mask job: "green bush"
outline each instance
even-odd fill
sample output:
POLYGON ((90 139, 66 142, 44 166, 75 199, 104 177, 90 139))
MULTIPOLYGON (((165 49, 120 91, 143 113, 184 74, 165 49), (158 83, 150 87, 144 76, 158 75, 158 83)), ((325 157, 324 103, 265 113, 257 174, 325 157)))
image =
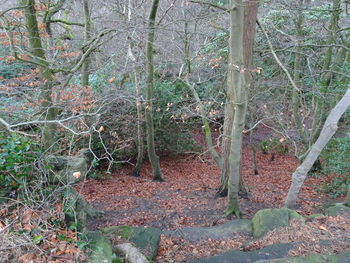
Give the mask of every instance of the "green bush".
POLYGON ((38 147, 37 143, 25 137, 15 134, 9 136, 3 135, 0 136, 0 188, 13 189, 18 189, 22 187, 25 180, 33 175, 33 166, 37 157, 39 147, 38 147))
POLYGON ((326 147, 321 154, 321 158, 323 161, 323 174, 335 173, 339 176, 329 184, 325 185, 323 189, 325 191, 335 198, 342 195, 346 193, 348 185, 350 184, 350 137, 343 137, 341 138, 332 138, 326 147))

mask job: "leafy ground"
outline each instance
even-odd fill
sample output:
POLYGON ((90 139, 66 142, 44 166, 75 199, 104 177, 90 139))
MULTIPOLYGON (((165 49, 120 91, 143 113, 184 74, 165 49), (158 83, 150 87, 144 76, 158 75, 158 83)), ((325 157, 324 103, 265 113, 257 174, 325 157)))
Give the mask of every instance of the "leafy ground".
MULTIPOLYGON (((214 198, 217 189, 220 175, 219 170, 208 156, 200 158, 194 154, 161 157, 161 165, 165 180, 161 183, 152 181, 150 164, 145 162, 141 178, 130 177, 132 166, 126 166, 114 173, 109 180, 88 180, 78 186, 78 188, 90 204, 97 209, 104 210, 105 214, 99 219, 90 223, 88 227, 92 229, 113 225, 150 226, 164 230, 169 229, 176 229, 189 226, 211 226, 223 223, 232 218, 223 218, 222 213, 226 205, 226 198, 214 198)), ((303 227, 295 223, 291 228, 275 234, 264 240, 247 245, 251 240, 246 235, 236 235, 224 240, 214 240, 210 239, 195 243, 179 238, 173 238, 162 235, 157 262, 185 262, 191 259, 209 256, 232 249, 257 249, 273 243, 284 241, 301 241, 301 246, 307 247, 310 252, 325 252, 323 248, 316 242, 323 238, 319 231, 327 231, 327 237, 333 237, 333 247, 329 246, 329 253, 350 249, 348 240, 340 239, 339 236, 343 235, 341 229, 349 229, 350 224, 349 219, 325 217, 323 224, 319 223, 316 219, 303 227), (338 234, 330 233, 335 230, 338 234)), ((275 154, 273 161, 270 154, 257 153, 257 163, 259 170, 259 175, 254 175, 250 149, 245 145, 243 152, 243 165, 242 170, 244 182, 249 192, 248 199, 241 199, 241 207, 243 214, 243 218, 251 218, 259 209, 281 207, 291 182, 291 174, 296 168, 298 163, 294 157, 289 154, 285 155, 275 154)), ((321 186, 330 182, 333 176, 315 178, 309 177, 302 188, 297 210, 300 214, 305 215, 321 212, 326 202, 336 202, 319 191, 321 186)), ((305 250, 301 247, 290 252, 291 256, 305 255, 305 250)), ((198 136, 198 143, 202 143, 203 138, 198 136)))

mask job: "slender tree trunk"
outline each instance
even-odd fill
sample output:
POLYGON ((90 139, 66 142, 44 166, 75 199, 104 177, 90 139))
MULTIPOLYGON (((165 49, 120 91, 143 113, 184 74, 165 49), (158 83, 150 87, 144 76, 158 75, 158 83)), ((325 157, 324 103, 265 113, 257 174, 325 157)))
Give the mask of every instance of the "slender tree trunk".
POLYGON ((137 146, 138 152, 136 164, 132 172, 132 175, 137 177, 140 176, 140 172, 142 167, 144 156, 144 150, 143 131, 143 127, 142 129, 143 121, 142 110, 141 97, 141 93, 139 83, 139 73, 135 68, 134 74, 134 78, 136 94, 136 99, 137 119, 137 146))
POLYGON ((285 202, 285 206, 290 208, 294 208, 301 187, 308 173, 317 159, 319 155, 328 142, 332 137, 335 133, 337 129, 337 124, 339 120, 343 114, 350 106, 350 87, 341 100, 337 104, 330 113, 317 140, 306 157, 305 159, 292 175, 292 182, 285 202))
MULTIPOLYGON (((136 164, 132 172, 132 176, 138 177, 140 174, 144 158, 144 151, 143 122, 142 105, 141 96, 142 96, 140 87, 139 82, 140 77, 139 76, 139 71, 137 63, 137 59, 133 53, 133 47, 132 36, 127 36, 130 40, 128 47, 128 58, 133 61, 134 71, 134 80, 136 95, 136 99, 137 121, 137 151, 138 149, 136 164)), ((128 21, 131 22, 132 18, 132 0, 128 0, 128 21)))
MULTIPOLYGON (((85 21, 84 36, 84 43, 87 43, 91 38, 91 20, 90 15, 89 0, 84 0, 83 3, 84 17, 85 21)), ((89 70, 90 60, 88 56, 83 63, 82 67, 82 71, 81 82, 83 87, 85 87, 89 86, 89 70)), ((85 50, 82 51, 85 52, 85 50)))
POLYGON ((256 158, 256 148, 253 144, 253 129, 251 129, 250 132, 249 137, 251 152, 253 165, 254 175, 258 175, 259 174, 256 158))
MULTIPOLYGON (((297 35, 297 41, 295 51, 293 79, 297 87, 301 88, 301 82, 302 60, 301 53, 302 47, 301 49, 303 34, 303 28, 302 28, 304 17, 302 8, 305 0, 299 0, 298 5, 299 8, 297 12, 297 16, 294 23, 297 35)), ((294 89, 292 89, 292 107, 294 122, 295 126, 303 144, 308 150, 309 146, 308 144, 309 140, 307 134, 303 126, 302 119, 301 119, 299 110, 300 106, 299 97, 299 93, 294 89)))
POLYGON ((159 158, 156 154, 155 149, 154 136, 153 113, 153 79, 154 75, 153 56, 153 49, 155 34, 155 20, 159 4, 159 0, 153 0, 148 22, 148 35, 146 48, 147 68, 147 75, 146 86, 147 84, 146 95, 145 118, 147 134, 147 147, 149 160, 151 164, 153 172, 153 179, 157 181, 163 181, 162 175, 159 162, 159 158))
MULTIPOLYGON (((22 0, 21 3, 27 7, 24 10, 27 30, 28 32, 29 42, 31 53, 34 57, 34 59, 43 64, 39 68, 43 83, 41 87, 41 92, 40 96, 41 100, 41 106, 44 112, 43 115, 45 120, 54 120, 56 117, 56 112, 53 106, 52 97, 52 88, 53 74, 47 62, 44 50, 42 46, 42 40, 41 38, 36 15, 35 4, 35 0, 22 0)), ((45 125, 42 131, 42 144, 45 149, 52 147, 55 142, 55 134, 56 126, 50 123, 45 125)))
MULTIPOLYGON (((332 11, 329 28, 328 29, 328 34, 327 45, 330 45, 327 50, 322 68, 323 72, 321 76, 321 85, 323 90, 322 94, 326 94, 331 83, 332 77, 332 73, 327 71, 330 69, 332 63, 332 59, 334 51, 334 47, 330 46, 336 42, 336 32, 339 27, 338 25, 340 17, 340 0, 333 0, 332 11)), ((310 138, 310 144, 314 143, 320 132, 323 124, 325 120, 325 114, 327 110, 327 104, 324 98, 316 98, 315 114, 314 119, 312 125, 312 132, 310 138)))
POLYGON ((348 188, 347 197, 346 195, 345 205, 350 207, 350 186, 349 184, 348 188))
POLYGON ((219 155, 215 149, 212 139, 212 135, 208 119, 206 117, 205 111, 203 105, 195 88, 188 83, 185 83, 188 88, 191 89, 192 93, 193 93, 199 107, 202 121, 203 125, 203 128, 207 146, 209 151, 217 166, 221 169, 222 163, 221 164, 221 159, 219 155))

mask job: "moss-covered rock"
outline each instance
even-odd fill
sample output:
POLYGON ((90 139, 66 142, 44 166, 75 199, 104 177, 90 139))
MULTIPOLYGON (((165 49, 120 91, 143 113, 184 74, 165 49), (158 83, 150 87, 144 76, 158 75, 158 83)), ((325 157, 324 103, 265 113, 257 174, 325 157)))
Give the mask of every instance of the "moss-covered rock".
POLYGON ((93 218, 97 217, 103 213, 102 211, 99 211, 91 207, 81 195, 72 187, 68 186, 64 194, 65 196, 64 201, 65 199, 64 207, 65 217, 65 221, 68 226, 71 226, 72 224, 76 225, 77 230, 84 233, 87 218, 93 218))
POLYGON ((330 216, 334 216, 342 214, 350 214, 350 207, 346 206, 342 204, 337 204, 335 205, 330 207, 325 210, 325 214, 330 216))
POLYGON ((51 183, 73 184, 82 180, 85 178, 88 172, 88 162, 84 156, 52 156, 49 161, 49 164, 52 168, 53 174, 51 177, 51 183))
POLYGON ((252 220, 253 232, 253 237, 259 237, 263 236, 266 232, 270 231, 276 228, 288 226, 290 220, 296 218, 304 221, 303 217, 293 210, 286 208, 279 208, 277 209, 266 209, 258 211, 254 216, 252 220))
POLYGON ((101 233, 97 231, 96 231, 85 233, 88 240, 89 254, 89 263, 112 263, 113 261, 113 256, 112 245, 109 239, 101 234, 101 233))
POLYGON ((115 226, 111 227, 105 228, 101 230, 103 234, 110 236, 114 236, 118 239, 122 238, 127 240, 131 242, 138 248, 147 256, 154 258, 156 257, 161 233, 163 233, 159 229, 148 227, 142 227, 120 226, 115 226))

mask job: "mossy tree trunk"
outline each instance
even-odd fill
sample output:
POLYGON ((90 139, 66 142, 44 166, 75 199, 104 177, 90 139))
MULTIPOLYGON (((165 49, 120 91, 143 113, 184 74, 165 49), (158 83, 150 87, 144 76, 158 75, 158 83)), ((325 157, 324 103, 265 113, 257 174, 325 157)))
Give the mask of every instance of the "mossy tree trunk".
POLYGON ((162 175, 160 167, 159 158, 156 154, 155 149, 154 135, 153 114, 153 100, 154 72, 153 57, 155 33, 155 21, 158 8, 159 4, 159 0, 153 0, 149 16, 148 23, 148 33, 146 49, 147 69, 146 92, 145 120, 146 124, 147 138, 147 147, 149 160, 151 164, 153 172, 153 179, 157 181, 163 181, 162 175))
MULTIPOLYGON (((84 43, 88 43, 91 38, 91 20, 90 15, 89 0, 84 0, 83 2, 84 18, 85 22, 84 33, 84 43)), ((89 70, 90 60, 88 56, 83 63, 82 66, 82 68, 81 83, 83 87, 88 87, 89 85, 89 70)), ((87 50, 83 50, 84 53, 87 50)))
MULTIPOLYGON (((21 0, 21 5, 26 6, 24 10, 26 26, 28 33, 29 42, 31 55, 32 55, 34 60, 40 64, 39 68, 41 77, 43 79, 43 83, 41 86, 41 93, 40 95, 41 105, 43 112, 43 118, 48 121, 56 119, 56 111, 53 106, 52 96, 52 84, 54 76, 53 72, 52 72, 46 59, 45 53, 42 45, 42 41, 39 30, 35 7, 35 0, 21 0)), ((52 123, 48 123, 43 127, 42 134, 42 144, 45 149, 48 149, 54 145, 56 137, 55 135, 56 125, 52 123)))

